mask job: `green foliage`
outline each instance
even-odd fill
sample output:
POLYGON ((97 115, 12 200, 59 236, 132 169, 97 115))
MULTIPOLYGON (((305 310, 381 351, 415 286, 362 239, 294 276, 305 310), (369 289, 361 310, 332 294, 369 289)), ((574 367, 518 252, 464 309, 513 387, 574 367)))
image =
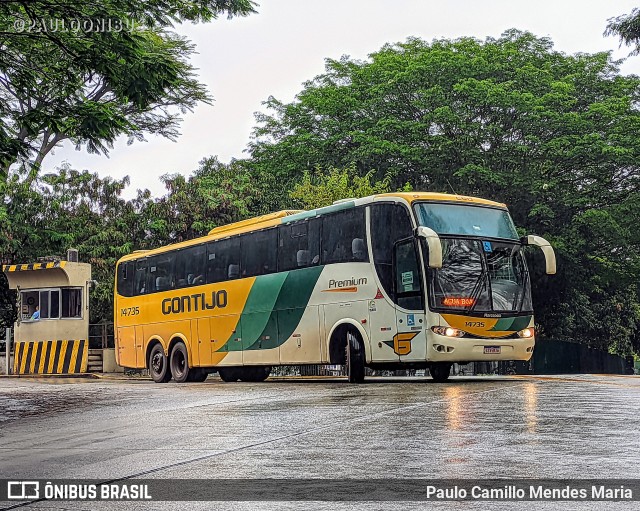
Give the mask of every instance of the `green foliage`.
POLYGON ((93 275, 100 285, 92 293, 92 304, 91 319, 112 318, 113 269, 118 258, 144 243, 145 226, 140 220, 144 202, 139 199, 127 201, 120 197, 130 179, 115 180, 108 177, 103 179, 86 171, 79 172, 64 166, 56 173, 47 174, 35 180, 24 179, 18 174, 11 174, 6 191, 8 218, 1 223, 3 235, 0 241, 0 248, 5 263, 35 262, 38 257, 49 255, 65 256, 67 248, 78 248, 82 262, 91 262, 93 275))
MULTIPOLYGON (((313 209, 329 205, 338 200, 348 198, 358 198, 376 194, 391 192, 390 177, 386 176, 382 181, 372 182, 374 171, 369 172, 363 176, 358 176, 353 166, 343 169, 332 168, 326 173, 321 173, 318 168, 314 177, 306 170, 300 183, 295 184, 289 195, 304 209, 313 209)), ((410 191, 411 187, 407 184, 400 191, 410 191)))
POLYGON ((636 8, 629 14, 616 17, 609 20, 604 36, 618 36, 623 44, 633 47, 632 55, 636 55, 640 54, 640 9, 636 8))
POLYGON ((534 299, 541 330, 548 336, 571 338, 627 351, 631 345, 640 350, 638 295, 640 240, 632 227, 640 221, 637 201, 640 188, 640 113, 637 107, 640 90, 640 78, 622 75, 609 53, 567 55, 554 50, 551 40, 511 29, 499 38, 422 41, 417 39, 385 46, 364 62, 350 59, 327 60, 325 73, 306 83, 294 102, 287 104, 270 97, 266 102, 267 112, 259 115, 251 146, 251 166, 258 175, 273 175, 277 181, 291 187, 306 173, 318 168, 343 168, 352 165, 359 177, 371 174, 373 182, 389 176, 392 189, 408 181, 415 189, 475 195, 507 203, 520 230, 545 236, 556 246, 560 273, 551 279, 541 275, 539 255, 532 252, 534 299))
MULTIPOLYGON (((7 215, 0 221, 0 250, 4 264, 35 262, 38 257, 53 255, 64 256, 69 248, 78 248, 80 261, 92 263, 93 278, 100 284, 91 294, 91 322, 111 321, 115 264, 119 258, 135 250, 153 248, 206 234, 211 228, 250 216, 253 202, 259 197, 247 171, 235 162, 223 165, 214 156, 202 160, 198 169, 188 178, 178 175, 162 177, 169 193, 157 199, 152 198, 147 190, 139 191, 135 199, 125 200, 121 195, 129 184, 129 177, 118 180, 100 177, 85 171, 79 172, 65 165, 56 172, 35 177, 13 172, 5 186, 7 215)), ((6 292, 0 291, 0 318, 10 316, 12 311, 3 304, 11 302, 6 292)))
POLYGON ((259 193, 253 182, 247 169, 237 162, 233 161, 229 164, 220 163, 216 157, 209 157, 202 160, 198 169, 187 179, 180 174, 162 176, 162 179, 168 191, 168 195, 149 203, 147 215, 150 219, 150 232, 152 243, 162 244, 181 241, 203 235, 216 226, 227 224, 251 216, 251 208, 255 201, 259 199, 259 193))
POLYGON ((142 2, 111 0, 91 3, 66 0, 33 0, 29 2, 10 1, 0 2, 0 184, 6 180, 11 164, 20 163, 37 172, 45 156, 60 142, 69 139, 78 147, 85 146, 88 151, 106 153, 118 136, 127 135, 130 141, 143 139, 145 133, 154 133, 173 139, 178 135, 179 114, 191 110, 198 102, 211 100, 203 85, 196 80, 194 67, 187 61, 195 49, 187 40, 167 31, 174 23, 184 21, 208 21, 221 14, 246 15, 254 11, 251 0, 153 0, 142 2), (100 27, 109 21, 111 29, 87 30, 83 27, 100 27))

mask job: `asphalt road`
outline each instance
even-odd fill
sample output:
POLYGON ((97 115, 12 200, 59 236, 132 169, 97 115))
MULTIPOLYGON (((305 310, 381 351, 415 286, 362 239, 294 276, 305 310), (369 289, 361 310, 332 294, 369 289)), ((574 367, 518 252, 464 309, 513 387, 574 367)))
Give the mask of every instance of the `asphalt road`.
MULTIPOLYGON (((222 478, 434 479, 547 478, 640 478, 640 377, 574 375, 545 377, 457 377, 442 385, 427 379, 369 379, 365 385, 351 385, 342 380, 269 380, 263 384, 223 383, 213 376, 201 384, 155 384, 147 380, 62 380, 0 379, 0 478, 15 479, 222 478)), ((21 509, 425 509, 420 503, 321 503, 279 502, 192 503, 38 502, 21 509)), ((445 502, 428 505, 444 509, 631 509, 636 503, 502 503, 445 502)))

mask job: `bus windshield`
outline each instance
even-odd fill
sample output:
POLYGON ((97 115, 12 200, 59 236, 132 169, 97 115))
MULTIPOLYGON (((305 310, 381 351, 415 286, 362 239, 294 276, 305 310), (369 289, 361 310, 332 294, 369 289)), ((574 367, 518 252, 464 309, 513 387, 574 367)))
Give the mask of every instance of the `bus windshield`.
POLYGON ((462 310, 469 312, 517 312, 530 311, 532 307, 528 272, 516 229, 508 212, 503 209, 463 204, 419 203, 414 206, 419 224, 435 230, 441 237, 443 256, 442 268, 438 270, 429 270, 430 304, 433 309, 462 310))
POLYGON ((416 216, 420 225, 429 227, 439 234, 474 236, 485 238, 500 238, 518 240, 518 235, 510 215, 506 210, 495 208, 471 205, 436 203, 417 203, 415 207, 416 216))
POLYGON ((482 312, 529 312, 532 307, 528 272, 520 244, 509 242, 501 242, 464 239, 442 239, 443 253, 443 264, 441 270, 430 270, 430 304, 433 309, 460 310, 482 312))

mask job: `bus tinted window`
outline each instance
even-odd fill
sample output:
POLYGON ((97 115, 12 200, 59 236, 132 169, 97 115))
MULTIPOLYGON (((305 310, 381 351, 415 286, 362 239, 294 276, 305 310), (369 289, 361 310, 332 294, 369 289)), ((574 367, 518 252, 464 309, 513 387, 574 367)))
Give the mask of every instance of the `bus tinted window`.
POLYGON ((322 264, 346 262, 363 262, 368 261, 368 254, 366 242, 365 219, 364 208, 354 208, 323 216, 322 235, 322 264))
POLYGON ((134 294, 145 294, 148 290, 146 285, 147 275, 147 258, 135 261, 134 291, 134 294))
POLYGON ((241 271, 243 277, 248 277, 272 273, 276 271, 277 254, 277 229, 268 229, 241 236, 241 271))
POLYGON ((310 220, 281 226, 279 229, 279 242, 278 251, 279 263, 278 270, 283 271, 318 265, 320 258, 320 231, 321 219, 315 218, 310 220))
POLYGON ((392 256, 394 245, 397 241, 412 236, 412 226, 407 208, 399 204, 381 203, 371 205, 371 227, 372 249, 376 270, 382 286, 389 296, 393 296, 392 256))
POLYGON ((232 279, 240 278, 240 237, 235 237, 209 243, 207 246, 207 283, 219 282, 232 279))
POLYGON ((206 245, 198 245, 177 251, 175 257, 174 277, 175 281, 175 288, 181 288, 196 285, 200 285, 205 283, 206 269, 206 264, 207 260, 206 255, 206 245))
POLYGON ((129 297, 133 295, 134 282, 135 262, 130 261, 121 263, 118 267, 117 280, 117 290, 120 295, 129 297))
POLYGON ((148 286, 149 292, 156 292, 165 291, 173 287, 173 261, 175 257, 175 252, 171 252, 171 253, 150 257, 148 261, 148 286))

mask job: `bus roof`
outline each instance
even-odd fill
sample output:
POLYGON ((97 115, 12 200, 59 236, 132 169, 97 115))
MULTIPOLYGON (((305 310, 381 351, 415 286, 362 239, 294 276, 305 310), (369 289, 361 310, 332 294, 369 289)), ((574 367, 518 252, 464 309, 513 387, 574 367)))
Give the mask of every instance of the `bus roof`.
POLYGON ((138 250, 130 254, 123 256, 120 260, 136 259, 144 253, 144 257, 163 253, 168 250, 174 250, 198 244, 204 241, 211 241, 266 228, 334 212, 370 203, 392 199, 401 199, 406 201, 410 204, 419 201, 435 201, 440 202, 445 201, 496 207, 507 209, 505 204, 481 198, 440 193, 422 192, 389 192, 391 193, 378 194, 362 198, 342 199, 329 206, 307 211, 303 210, 285 210, 240 221, 214 228, 206 236, 149 250, 142 251, 138 250))
POLYGON ((404 199, 410 203, 417 201, 446 201, 466 203, 471 203, 496 207, 506 209, 507 206, 503 203, 493 201, 486 199, 468 196, 441 193, 423 192, 397 192, 391 193, 379 194, 371 197, 376 198, 398 197, 404 199))

